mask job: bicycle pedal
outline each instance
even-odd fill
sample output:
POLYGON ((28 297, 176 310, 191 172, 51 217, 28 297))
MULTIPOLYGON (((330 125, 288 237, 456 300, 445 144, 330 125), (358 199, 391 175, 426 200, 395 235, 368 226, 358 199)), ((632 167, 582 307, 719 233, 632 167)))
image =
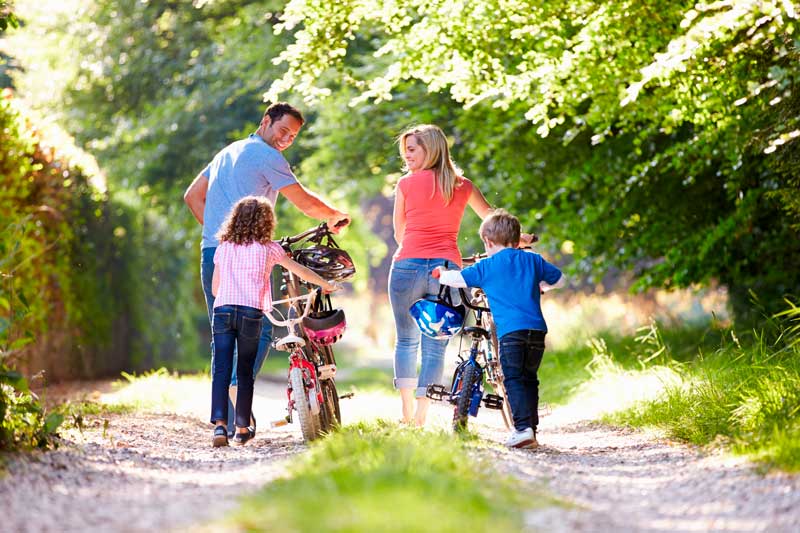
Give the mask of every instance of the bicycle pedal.
POLYGON ((484 407, 491 409, 502 410, 503 406, 504 400, 501 396, 493 394, 486 394, 483 399, 484 407))
POLYGON ((354 397, 354 393, 353 392, 349 392, 339 396, 339 399, 350 399, 354 397))
POLYGON ((443 401, 450 398, 450 394, 449 390, 442 385, 436 384, 432 384, 427 386, 426 393, 426 397, 439 401, 443 401))
POLYGON ((273 428, 284 426, 289 424, 289 419, 290 418, 286 417, 285 418, 277 420, 271 422, 270 425, 273 428))

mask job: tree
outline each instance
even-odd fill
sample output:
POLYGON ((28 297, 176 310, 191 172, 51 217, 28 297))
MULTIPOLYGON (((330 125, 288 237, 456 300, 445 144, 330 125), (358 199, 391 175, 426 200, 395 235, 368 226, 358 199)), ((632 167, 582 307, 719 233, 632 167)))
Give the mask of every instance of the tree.
POLYGON ((466 111, 460 118, 471 164, 497 176, 497 190, 516 212, 528 213, 527 224, 544 223, 549 233, 574 242, 577 268, 597 275, 612 265, 636 270, 638 286, 684 287, 714 278, 729 286, 738 315, 747 319, 749 290, 759 293, 769 309, 780 304, 780 294, 800 292, 800 259, 797 138, 800 134, 797 87, 799 73, 796 4, 788 1, 720 1, 706 4, 689 1, 560 1, 537 3, 519 0, 343 1, 334 6, 312 0, 291 0, 277 29, 293 32, 294 41, 278 58, 288 69, 265 95, 270 99, 287 90, 300 91, 311 101, 337 93, 340 82, 358 89, 350 104, 390 102, 411 80, 419 80, 432 92, 446 91, 466 111))

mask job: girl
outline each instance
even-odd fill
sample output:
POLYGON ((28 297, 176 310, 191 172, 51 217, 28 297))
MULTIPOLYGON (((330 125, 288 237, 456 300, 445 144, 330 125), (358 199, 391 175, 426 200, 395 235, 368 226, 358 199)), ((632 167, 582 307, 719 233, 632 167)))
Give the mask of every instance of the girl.
POLYGON ((215 296, 212 325, 214 345, 211 421, 215 426, 213 437, 213 447, 228 446, 228 437, 226 427, 228 404, 228 388, 230 383, 234 346, 238 348, 237 376, 238 388, 236 396, 234 444, 243 445, 255 436, 248 427, 250 423, 254 383, 253 367, 261 331, 263 312, 272 309, 270 274, 273 265, 278 264, 305 280, 318 285, 328 292, 336 290, 336 286, 290 258, 279 244, 272 241, 275 219, 272 206, 266 197, 248 196, 236 203, 217 235, 220 243, 215 252, 212 291, 215 296))

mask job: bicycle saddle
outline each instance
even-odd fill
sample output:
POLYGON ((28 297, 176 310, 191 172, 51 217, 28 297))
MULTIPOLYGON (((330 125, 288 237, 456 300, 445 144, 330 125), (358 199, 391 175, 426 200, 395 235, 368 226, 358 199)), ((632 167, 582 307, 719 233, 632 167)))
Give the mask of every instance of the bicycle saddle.
POLYGON ((463 333, 470 336, 474 338, 482 337, 488 340, 489 339, 489 335, 488 331, 483 328, 475 326, 463 327, 463 333))

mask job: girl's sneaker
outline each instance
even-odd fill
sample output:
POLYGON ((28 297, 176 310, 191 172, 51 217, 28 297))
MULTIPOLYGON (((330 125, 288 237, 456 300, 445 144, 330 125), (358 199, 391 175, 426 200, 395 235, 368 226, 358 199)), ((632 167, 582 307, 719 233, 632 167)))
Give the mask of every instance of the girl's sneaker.
POLYGON ((223 424, 215 427, 213 435, 213 447, 219 447, 228 446, 228 437, 226 428, 223 424))
POLYGON ((243 433, 237 431, 233 439, 234 445, 241 446, 245 444, 250 440, 254 438, 255 434, 255 431, 248 428, 247 432, 243 433))
POLYGON ((538 443, 536 439, 535 431, 530 427, 520 431, 514 430, 513 429, 504 445, 510 448, 534 448, 538 447, 538 443))

